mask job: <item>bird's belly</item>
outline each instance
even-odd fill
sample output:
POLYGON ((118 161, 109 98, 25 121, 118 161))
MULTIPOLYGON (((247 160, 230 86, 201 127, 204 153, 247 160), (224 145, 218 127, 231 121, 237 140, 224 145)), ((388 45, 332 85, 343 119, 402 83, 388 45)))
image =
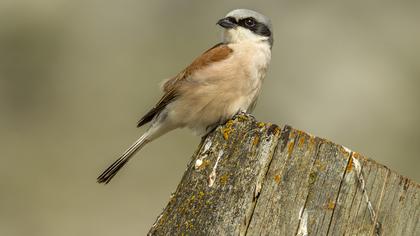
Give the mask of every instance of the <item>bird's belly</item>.
POLYGON ((183 121, 180 125, 189 128, 199 135, 203 135, 205 134, 216 125, 220 124, 225 122, 236 114, 241 111, 246 112, 249 106, 253 103, 257 96, 260 84, 255 88, 245 92, 231 89, 232 91, 215 90, 212 86, 197 87, 194 91, 179 97, 179 99, 171 105, 176 107, 175 109, 171 109, 171 118, 178 121, 183 121))

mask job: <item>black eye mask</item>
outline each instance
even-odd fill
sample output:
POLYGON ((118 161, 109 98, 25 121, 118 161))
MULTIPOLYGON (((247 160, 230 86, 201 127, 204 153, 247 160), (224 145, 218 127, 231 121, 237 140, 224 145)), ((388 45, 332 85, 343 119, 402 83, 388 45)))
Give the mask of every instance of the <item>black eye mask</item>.
POLYGON ((263 36, 269 37, 271 36, 271 32, 269 28, 264 24, 257 21, 253 18, 251 17, 247 17, 249 18, 245 18, 238 21, 238 25, 248 29, 257 34, 263 36))

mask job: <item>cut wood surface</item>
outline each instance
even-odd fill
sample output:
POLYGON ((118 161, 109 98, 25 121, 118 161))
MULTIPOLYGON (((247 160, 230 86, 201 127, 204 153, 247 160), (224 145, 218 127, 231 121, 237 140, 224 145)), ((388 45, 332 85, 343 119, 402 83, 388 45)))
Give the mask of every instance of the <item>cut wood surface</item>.
POLYGON ((187 168, 178 187, 171 197, 167 206, 149 231, 149 235, 420 235, 420 185, 363 156, 344 147, 287 126, 282 129, 273 124, 257 122, 251 116, 239 115, 213 131, 203 140, 187 168))

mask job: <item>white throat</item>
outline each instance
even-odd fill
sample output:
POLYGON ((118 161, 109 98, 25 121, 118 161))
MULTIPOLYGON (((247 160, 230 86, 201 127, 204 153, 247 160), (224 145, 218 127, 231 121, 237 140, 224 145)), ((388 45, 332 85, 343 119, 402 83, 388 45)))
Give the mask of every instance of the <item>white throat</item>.
POLYGON ((234 27, 236 28, 228 29, 224 30, 222 36, 222 41, 225 43, 239 43, 248 41, 249 42, 260 43, 265 43, 270 44, 269 41, 269 37, 258 35, 249 30, 242 27, 234 27))

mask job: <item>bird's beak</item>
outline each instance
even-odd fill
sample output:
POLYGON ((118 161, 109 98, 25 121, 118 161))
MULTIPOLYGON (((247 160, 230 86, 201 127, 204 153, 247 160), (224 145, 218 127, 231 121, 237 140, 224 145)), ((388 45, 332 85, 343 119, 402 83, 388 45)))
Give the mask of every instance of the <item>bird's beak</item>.
POLYGON ((230 17, 225 17, 227 18, 223 18, 218 21, 217 24, 226 29, 228 29, 235 28, 237 25, 235 21, 230 17))

